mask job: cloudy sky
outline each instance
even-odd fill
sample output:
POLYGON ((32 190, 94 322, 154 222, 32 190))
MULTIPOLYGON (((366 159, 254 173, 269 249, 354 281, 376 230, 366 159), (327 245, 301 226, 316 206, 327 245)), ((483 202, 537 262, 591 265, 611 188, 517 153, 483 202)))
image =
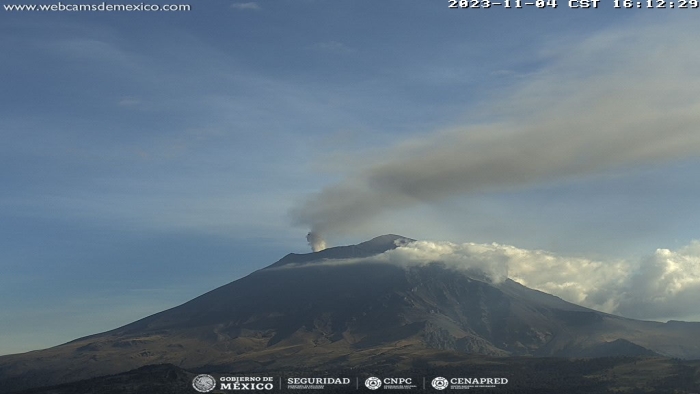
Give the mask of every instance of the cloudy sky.
POLYGON ((604 1, 598 10, 570 10, 561 0, 558 9, 447 9, 448 1, 283 0, 250 2, 195 0, 191 12, 0 12, 0 258, 0 354, 43 348, 116 327, 183 302, 276 261, 289 252, 308 252, 305 236, 312 229, 323 235, 330 246, 359 242, 387 232, 444 243, 462 251, 471 242, 497 256, 513 253, 528 257, 509 263, 508 272, 527 284, 600 309, 649 319, 696 318, 700 313, 690 302, 700 289, 697 197, 700 193, 700 45, 693 10, 617 10, 604 1), (607 279, 604 285, 572 282, 581 272, 607 279), (669 311, 659 299, 670 294, 685 298, 669 311), (543 267, 564 274, 545 277, 529 275, 543 267))

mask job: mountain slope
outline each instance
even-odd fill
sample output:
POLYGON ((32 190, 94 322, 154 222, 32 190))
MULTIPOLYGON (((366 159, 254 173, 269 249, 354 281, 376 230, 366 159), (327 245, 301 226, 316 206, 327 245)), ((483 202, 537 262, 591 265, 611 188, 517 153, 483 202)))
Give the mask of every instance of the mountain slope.
POLYGON ((287 255, 275 264, 212 291, 179 306, 108 332, 87 337, 46 350, 0 357, 0 391, 67 382, 103 375, 119 373, 146 365, 168 363, 190 370, 219 364, 229 371, 255 371, 298 367, 321 368, 358 366, 396 357, 427 357, 445 351, 461 354, 581 357, 658 355, 686 358, 700 358, 700 347, 694 339, 700 336, 700 323, 663 323, 636 321, 590 310, 508 280, 496 285, 482 278, 448 269, 440 262, 418 267, 405 267, 374 261, 370 257, 413 240, 389 234, 358 245, 326 249, 317 253, 287 255))

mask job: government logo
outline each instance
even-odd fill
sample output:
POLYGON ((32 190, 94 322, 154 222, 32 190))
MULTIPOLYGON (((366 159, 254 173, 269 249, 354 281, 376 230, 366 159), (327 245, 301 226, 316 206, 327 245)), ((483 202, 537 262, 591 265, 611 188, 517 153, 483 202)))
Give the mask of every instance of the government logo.
POLYGON ((193 380, 192 385, 195 390, 199 392, 204 393, 211 391, 216 387, 216 379, 210 375, 206 374, 201 374, 196 376, 193 380))
POLYGON ((449 385, 449 381, 446 378, 442 377, 437 377, 433 379, 431 383, 432 387, 438 390, 442 390, 446 389, 449 385))
POLYGON ((365 381, 365 385, 368 389, 373 390, 375 390, 380 388, 382 384, 381 379, 380 379, 376 377, 370 377, 365 381))

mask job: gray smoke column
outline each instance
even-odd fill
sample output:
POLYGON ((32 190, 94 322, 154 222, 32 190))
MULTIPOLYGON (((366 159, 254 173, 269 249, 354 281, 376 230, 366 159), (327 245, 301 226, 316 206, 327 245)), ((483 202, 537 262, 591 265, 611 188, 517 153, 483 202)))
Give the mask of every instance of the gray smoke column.
POLYGON ((700 43, 696 40, 681 38, 700 32, 697 24, 674 21, 674 25, 658 25, 641 29, 617 29, 600 32, 581 41, 547 49, 544 66, 524 78, 497 102, 485 103, 480 116, 490 121, 425 134, 400 143, 376 155, 358 155, 352 161, 360 164, 348 172, 344 180, 309 197, 292 211, 295 223, 309 227, 313 233, 336 234, 359 228, 369 219, 386 212, 469 193, 479 193, 526 187, 538 182, 548 182, 600 173, 621 167, 650 164, 698 156, 700 152, 700 79, 696 76, 700 65, 700 43))
POLYGON ((324 239, 320 236, 320 234, 312 232, 309 232, 306 238, 313 251, 314 252, 318 252, 323 250, 326 249, 326 243, 324 239))

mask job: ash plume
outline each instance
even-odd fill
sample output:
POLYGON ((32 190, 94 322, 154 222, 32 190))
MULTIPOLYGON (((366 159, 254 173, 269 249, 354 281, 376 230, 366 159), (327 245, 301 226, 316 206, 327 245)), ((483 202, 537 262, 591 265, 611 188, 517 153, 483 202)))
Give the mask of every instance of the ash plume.
POLYGON ((379 154, 355 157, 353 162, 363 164, 351 170, 344 180, 309 197, 291 212, 295 223, 324 234, 336 234, 359 228, 370 219, 387 212, 470 193, 480 193, 526 187, 539 182, 548 182, 603 173, 612 169, 677 160, 700 155, 700 80, 696 75, 700 65, 700 44, 696 41, 677 37, 688 37, 688 31, 700 30, 697 26, 680 23, 673 26, 660 25, 644 29, 622 28, 600 32, 579 42, 556 48, 547 48, 546 65, 530 75, 497 102, 491 102, 488 122, 429 133, 399 144, 379 154))
POLYGON ((311 247, 313 252, 318 252, 323 250, 326 249, 326 243, 324 239, 320 236, 320 234, 312 232, 309 232, 306 238, 308 242, 311 247))

